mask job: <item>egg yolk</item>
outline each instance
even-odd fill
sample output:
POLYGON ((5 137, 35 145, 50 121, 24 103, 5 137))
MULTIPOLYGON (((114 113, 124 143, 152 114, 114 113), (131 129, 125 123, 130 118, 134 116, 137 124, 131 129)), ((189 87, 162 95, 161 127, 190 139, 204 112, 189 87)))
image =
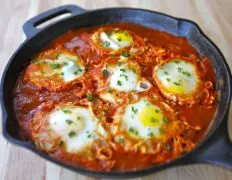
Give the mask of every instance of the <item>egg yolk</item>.
POLYGON ((170 92, 178 94, 184 94, 187 90, 187 84, 185 80, 181 79, 178 81, 171 82, 167 88, 170 92))
POLYGON ((160 109, 153 106, 145 106, 145 107, 141 109, 138 113, 139 120, 144 126, 151 127, 156 127, 160 125, 162 121, 163 117, 162 113, 161 113, 160 109))
POLYGON ((130 35, 126 32, 118 31, 114 32, 113 32, 111 36, 111 37, 114 41, 121 42, 121 41, 124 42, 132 42, 132 39, 130 35))

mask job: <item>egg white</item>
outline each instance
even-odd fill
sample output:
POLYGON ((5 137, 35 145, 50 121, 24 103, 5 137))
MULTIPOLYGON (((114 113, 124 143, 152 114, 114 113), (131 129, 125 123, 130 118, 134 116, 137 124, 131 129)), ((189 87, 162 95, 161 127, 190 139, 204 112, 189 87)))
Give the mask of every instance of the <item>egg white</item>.
POLYGON ((92 38, 96 43, 97 39, 99 39, 101 44, 102 44, 103 48, 109 48, 107 49, 118 50, 127 47, 131 46, 133 43, 133 39, 131 35, 126 31, 122 31, 117 29, 114 29, 110 31, 102 31, 98 32, 92 36, 92 38))
MULTIPOLYGON (((162 111, 159 107, 155 105, 150 103, 147 99, 143 98, 136 103, 127 105, 125 109, 124 113, 122 117, 122 127, 133 137, 138 138, 149 139, 147 138, 159 137, 162 133, 162 124, 164 123, 165 117, 162 111), (152 110, 157 111, 157 115, 153 117, 146 113, 152 112, 150 111, 152 110), (155 120, 156 121, 154 125, 153 125, 151 120, 155 120), (145 110, 149 108, 149 112, 145 110), (155 119, 153 118, 157 118, 157 120, 155 119)), ((153 114, 156 113, 155 111, 153 114)))
POLYGON ((133 68, 129 68, 126 64, 122 64, 122 65, 113 66, 108 68, 108 69, 111 73, 111 75, 109 78, 109 87, 115 89, 119 91, 124 91, 126 92, 134 90, 134 91, 141 92, 148 90, 151 86, 151 84, 143 78, 140 78, 140 75, 135 71, 137 70, 133 68))
POLYGON ((62 78, 64 82, 69 82, 80 77, 84 74, 84 67, 79 61, 78 57, 63 53, 60 54, 59 53, 57 59, 53 60, 47 59, 43 59, 36 61, 35 65, 36 64, 46 64, 51 67, 51 71, 47 72, 45 70, 42 75, 46 77, 51 77, 49 76, 57 75, 62 78))
POLYGON ((190 94, 196 90, 198 85, 199 78, 197 74, 196 67, 195 69, 194 65, 189 62, 177 59, 175 59, 158 67, 155 72, 156 77, 159 82, 158 85, 160 82, 165 89, 165 90, 171 93, 180 95, 185 94, 190 94))
POLYGON ((98 121, 96 117, 92 114, 90 110, 84 107, 80 107, 66 106, 57 109, 50 113, 48 119, 50 127, 62 140, 66 145, 67 152, 69 152, 73 153, 81 151, 91 144, 92 141, 100 134, 104 135, 105 137, 105 132, 103 128, 97 123, 98 121))

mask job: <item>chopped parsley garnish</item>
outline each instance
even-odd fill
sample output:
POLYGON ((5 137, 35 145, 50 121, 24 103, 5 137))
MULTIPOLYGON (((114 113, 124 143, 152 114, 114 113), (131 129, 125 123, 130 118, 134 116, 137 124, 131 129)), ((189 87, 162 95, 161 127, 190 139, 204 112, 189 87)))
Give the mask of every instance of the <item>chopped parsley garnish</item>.
POLYGON ((75 75, 76 75, 80 72, 77 70, 72 73, 75 75))
POLYGON ((165 117, 163 117, 163 121, 164 123, 168 123, 168 119, 165 117))
POLYGON ((87 134, 87 138, 91 138, 92 135, 91 134, 88 130, 86 133, 87 134))
POLYGON ((171 80, 170 78, 166 78, 166 79, 169 83, 171 80))
POLYGON ((121 62, 117 61, 119 62, 115 63, 119 66, 121 66, 121 62))
POLYGON ((66 62, 63 63, 64 67, 65 66, 69 64, 66 62))
POLYGON ((112 90, 111 89, 107 89, 106 92, 108 93, 112 93, 112 90))
POLYGON ((73 112, 67 109, 63 109, 62 112, 66 113, 64 114, 69 114, 73 112))
POLYGON ((128 37, 129 36, 127 32, 123 33, 126 34, 124 35, 128 37))
POLYGON ((62 72, 59 74, 63 76, 65 74, 62 72))
POLYGON ((78 116, 77 119, 78 120, 80 120, 82 118, 78 116))
POLYGON ((125 72, 127 70, 123 68, 124 69, 120 69, 120 71, 125 72))
POLYGON ((153 123, 158 122, 158 120, 153 117, 151 117, 150 122, 153 123))
POLYGON ((110 42, 105 41, 104 43, 103 41, 103 46, 104 48, 108 48, 110 46, 110 42))
POLYGON ((102 74, 105 78, 106 77, 110 74, 109 73, 105 68, 102 72, 102 74))
POLYGON ((123 53, 122 51, 122 56, 125 57, 130 57, 129 51, 124 51, 123 53))
POLYGON ((56 69, 60 67, 61 66, 57 63, 54 63, 50 64, 50 66, 52 69, 56 69))
POLYGON ((182 72, 182 68, 178 67, 177 69, 179 70, 177 71, 181 73, 182 72))
POLYGON ((154 135, 154 133, 153 132, 149 132, 148 135, 149 137, 153 137, 154 135))
POLYGON ((69 137, 71 138, 75 136, 76 136, 76 132, 72 131, 71 130, 68 134, 69 137))
POLYGON ((186 71, 183 71, 182 74, 188 77, 192 76, 190 75, 192 74, 186 71))
POLYGON ((120 74, 120 77, 124 77, 127 81, 128 80, 128 76, 124 74, 120 74))
POLYGON ((119 79, 117 82, 117 85, 121 86, 122 84, 122 83, 119 79))
POLYGON ((94 93, 89 92, 87 95, 87 97, 88 101, 92 102, 96 100, 96 97, 92 94, 94 93))
POLYGON ((174 85, 180 86, 182 81, 180 79, 178 82, 174 81, 173 84, 176 84, 174 85))
POLYGON ((138 135, 139 134, 137 130, 132 127, 130 127, 129 130, 129 132, 135 135, 138 135))
POLYGON ((136 69, 135 68, 131 68, 131 70, 135 73, 136 73, 136 69))
POLYGON ((60 54, 61 53, 56 53, 55 56, 55 58, 58 58, 60 54))
POLYGON ((155 113, 159 113, 160 111, 157 109, 155 109, 155 113))
POLYGON ((77 70, 72 73, 75 75, 80 74, 78 73, 84 71, 80 68, 77 69, 77 70))
POLYGON ((133 105, 131 108, 134 113, 136 114, 138 112, 138 108, 137 110, 133 105))
POLYGON ((168 75, 169 73, 166 71, 164 71, 164 74, 168 75))
POLYGON ((172 61, 176 64, 181 63, 179 62, 181 61, 177 60, 172 61))
POLYGON ((117 38, 117 39, 119 42, 123 40, 121 38, 117 38))
POLYGON ((120 137, 118 140, 119 143, 124 143, 124 138, 120 137))
POLYGON ((69 125, 73 123, 73 121, 69 119, 68 119, 67 118, 66 123, 69 125))

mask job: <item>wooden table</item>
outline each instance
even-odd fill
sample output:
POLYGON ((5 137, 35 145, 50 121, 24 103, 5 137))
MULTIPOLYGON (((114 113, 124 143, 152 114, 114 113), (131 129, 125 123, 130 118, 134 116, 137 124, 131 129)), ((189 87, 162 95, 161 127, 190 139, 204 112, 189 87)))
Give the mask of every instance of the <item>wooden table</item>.
MULTIPOLYGON (((232 68, 232 1, 230 0, 145 0, 75 0, 0 0, 0 73, 1 73, 10 56, 16 49, 23 40, 24 36, 22 30, 22 26, 25 21, 41 12, 59 5, 68 4, 76 4, 87 9, 93 9, 105 7, 116 7, 120 6, 131 7, 136 7, 159 11, 167 13, 176 16, 190 19, 198 23, 203 30, 219 47, 232 68)), ((44 160, 24 149, 12 145, 5 141, 1 134, 0 139, 0 179, 11 180, 38 180, 42 179, 51 180, 72 180, 77 179, 83 180, 92 179, 72 172, 44 160)), ((141 179, 151 179, 160 180, 169 179, 173 180, 178 179, 185 180, 190 179, 201 180, 227 180, 232 179, 232 171, 225 170, 221 168, 208 165, 192 165, 190 166, 180 167, 169 169, 141 179)))

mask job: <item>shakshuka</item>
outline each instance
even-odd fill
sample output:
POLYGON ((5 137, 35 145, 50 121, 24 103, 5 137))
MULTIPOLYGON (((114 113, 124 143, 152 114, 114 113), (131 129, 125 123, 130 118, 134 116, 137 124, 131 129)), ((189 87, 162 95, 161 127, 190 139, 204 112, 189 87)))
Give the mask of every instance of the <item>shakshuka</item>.
POLYGON ((212 121, 216 109, 217 93, 215 87, 215 74, 210 60, 206 57, 200 56, 184 37, 177 37, 167 33, 144 27, 134 24, 122 23, 72 30, 55 39, 40 52, 31 58, 31 62, 25 68, 17 82, 14 93, 14 106, 20 128, 20 135, 23 140, 33 142, 39 150, 69 164, 94 170, 109 171, 118 170, 122 171, 142 169, 158 164, 169 162, 193 149, 203 136, 212 121))

